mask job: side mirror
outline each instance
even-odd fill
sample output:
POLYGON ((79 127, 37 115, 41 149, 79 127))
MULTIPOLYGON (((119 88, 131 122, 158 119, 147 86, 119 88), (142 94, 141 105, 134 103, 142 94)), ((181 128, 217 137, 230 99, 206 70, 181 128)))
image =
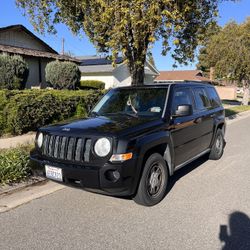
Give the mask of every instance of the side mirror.
POLYGON ((189 116, 193 114, 193 110, 192 105, 186 104, 184 105, 178 105, 176 110, 175 111, 173 115, 173 117, 178 117, 189 116))

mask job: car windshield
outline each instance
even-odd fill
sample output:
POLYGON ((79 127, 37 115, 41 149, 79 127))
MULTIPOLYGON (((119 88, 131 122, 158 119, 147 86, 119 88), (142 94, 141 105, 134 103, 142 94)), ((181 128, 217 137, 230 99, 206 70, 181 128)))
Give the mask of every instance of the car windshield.
POLYGON ((166 100, 167 88, 127 88, 129 89, 123 88, 114 89, 109 91, 100 101, 95 107, 92 112, 92 115, 104 116, 119 115, 135 116, 135 117, 139 116, 143 116, 160 117, 162 114, 166 100))

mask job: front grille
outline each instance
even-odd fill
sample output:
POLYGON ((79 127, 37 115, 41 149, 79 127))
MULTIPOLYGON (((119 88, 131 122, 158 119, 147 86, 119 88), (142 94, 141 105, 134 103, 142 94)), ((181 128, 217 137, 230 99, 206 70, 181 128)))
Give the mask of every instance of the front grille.
POLYGON ((72 161, 85 162, 89 162, 90 160, 90 154, 92 142, 92 140, 88 138, 66 137, 65 136, 51 135, 46 134, 44 137, 44 140, 42 148, 42 154, 49 157, 64 160, 72 161))

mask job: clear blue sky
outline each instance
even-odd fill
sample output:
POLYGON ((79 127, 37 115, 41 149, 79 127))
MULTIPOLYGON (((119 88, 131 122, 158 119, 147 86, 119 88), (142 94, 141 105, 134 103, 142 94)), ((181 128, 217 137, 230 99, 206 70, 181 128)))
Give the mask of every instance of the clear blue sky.
MULTIPOLYGON (((96 51, 92 44, 88 40, 88 39, 85 35, 81 38, 75 37, 68 29, 65 25, 58 25, 58 31, 57 35, 52 35, 46 34, 44 37, 36 33, 35 34, 47 43, 53 48, 59 52, 61 51, 61 41, 63 36, 65 39, 65 51, 70 51, 74 53, 74 55, 95 55, 96 51)), ((222 2, 219 6, 219 14, 220 16, 218 20, 219 24, 223 25, 229 21, 234 20, 240 23, 244 21, 248 15, 250 17, 250 0, 242 0, 238 2, 222 2)), ((21 11, 15 5, 15 0, 1 0, 0 9, 0 27, 16 24, 21 24, 27 27, 30 31, 34 32, 33 28, 29 22, 28 17, 23 17, 21 11)), ((153 55, 155 59, 156 65, 159 70, 168 70, 172 69, 173 61, 170 56, 165 56, 165 57, 161 55, 161 45, 158 41, 153 48, 153 55)), ((179 66, 178 69, 191 69, 195 68, 195 62, 193 65, 183 66, 179 66)))

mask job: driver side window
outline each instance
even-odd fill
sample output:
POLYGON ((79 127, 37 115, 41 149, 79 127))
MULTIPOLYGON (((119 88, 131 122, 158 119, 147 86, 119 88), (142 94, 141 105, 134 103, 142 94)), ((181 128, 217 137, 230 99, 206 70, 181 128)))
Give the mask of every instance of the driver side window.
POLYGON ((193 108, 193 100, 191 90, 188 88, 177 88, 174 93, 172 103, 172 113, 174 113, 179 105, 192 105, 193 108))

